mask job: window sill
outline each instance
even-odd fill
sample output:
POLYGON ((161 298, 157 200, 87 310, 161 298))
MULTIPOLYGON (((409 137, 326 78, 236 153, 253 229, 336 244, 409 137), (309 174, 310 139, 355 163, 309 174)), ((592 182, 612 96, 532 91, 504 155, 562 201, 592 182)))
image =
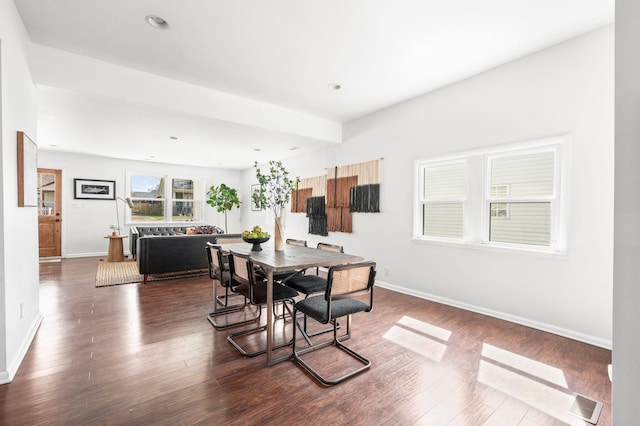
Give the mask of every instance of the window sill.
POLYGON ((412 242, 419 244, 453 247, 466 250, 479 251, 514 254, 519 254, 531 256, 536 256, 559 259, 566 259, 567 255, 566 251, 555 251, 540 249, 520 247, 505 246, 465 241, 458 241, 433 239, 429 239, 418 237, 412 237, 412 242))

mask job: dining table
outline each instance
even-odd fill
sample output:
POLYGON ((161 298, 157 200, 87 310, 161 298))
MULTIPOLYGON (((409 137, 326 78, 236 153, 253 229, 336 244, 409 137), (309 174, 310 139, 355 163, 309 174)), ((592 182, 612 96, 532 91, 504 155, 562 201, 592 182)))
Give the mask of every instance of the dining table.
POLYGON ((250 256, 251 261, 263 269, 267 277, 267 338, 266 365, 270 366, 291 358, 291 354, 274 357, 273 350, 273 325, 274 321, 273 314, 273 295, 274 273, 295 270, 319 267, 328 267, 343 264, 359 262, 365 260, 360 256, 317 249, 309 247, 303 247, 285 244, 283 251, 276 251, 271 243, 262 244, 262 251, 252 251, 252 245, 247 243, 235 243, 233 244, 222 244, 221 249, 226 252, 250 256))

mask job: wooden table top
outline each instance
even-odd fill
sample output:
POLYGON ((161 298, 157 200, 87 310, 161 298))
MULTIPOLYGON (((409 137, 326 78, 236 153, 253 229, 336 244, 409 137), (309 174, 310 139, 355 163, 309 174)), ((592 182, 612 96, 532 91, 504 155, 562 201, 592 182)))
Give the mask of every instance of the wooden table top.
POLYGON ((222 245, 223 250, 245 255, 250 255, 251 259, 254 263, 274 272, 285 271, 296 269, 304 269, 319 266, 332 266, 342 264, 359 262, 365 260, 360 256, 335 252, 308 247, 302 247, 286 244, 283 251, 274 251, 272 244, 263 244, 263 250, 256 252, 251 250, 252 245, 245 243, 222 245))

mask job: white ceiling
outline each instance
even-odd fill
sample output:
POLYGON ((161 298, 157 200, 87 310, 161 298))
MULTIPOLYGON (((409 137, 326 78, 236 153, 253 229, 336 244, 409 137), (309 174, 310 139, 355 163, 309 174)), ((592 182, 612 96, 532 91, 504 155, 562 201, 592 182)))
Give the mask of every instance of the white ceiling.
MULTIPOLYGON (((15 0, 32 42, 187 83, 332 121, 343 123, 470 76, 614 21, 614 0, 261 0, 183 0, 15 0), (150 14, 160 16, 170 23, 167 30, 155 30, 143 19, 150 14), (343 87, 335 92, 326 87, 333 82, 343 87)), ((248 158, 254 148, 261 148, 260 157, 283 158, 293 152, 317 148, 333 143, 285 132, 142 105, 121 103, 99 96, 40 85, 38 141, 41 148, 85 152, 118 157, 208 166, 242 168, 251 166, 258 156, 248 158), (199 152, 198 160, 179 157, 186 152, 199 152), (167 136, 179 136, 177 143, 167 136), (103 130, 96 136, 96 126, 103 130)))

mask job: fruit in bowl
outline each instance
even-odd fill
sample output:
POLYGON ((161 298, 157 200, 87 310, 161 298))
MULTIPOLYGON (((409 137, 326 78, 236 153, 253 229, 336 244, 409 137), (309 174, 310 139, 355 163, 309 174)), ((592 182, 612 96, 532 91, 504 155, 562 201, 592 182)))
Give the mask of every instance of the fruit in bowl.
POLYGON ((269 238, 269 234, 268 233, 263 231, 260 226, 257 225, 253 227, 251 231, 246 230, 242 232, 242 238, 245 239, 250 239, 269 238))
POLYGON ((248 243, 253 244, 251 251, 262 251, 260 244, 268 241, 270 237, 268 233, 263 231, 260 226, 256 225, 251 231, 246 230, 242 232, 242 239, 248 243))

